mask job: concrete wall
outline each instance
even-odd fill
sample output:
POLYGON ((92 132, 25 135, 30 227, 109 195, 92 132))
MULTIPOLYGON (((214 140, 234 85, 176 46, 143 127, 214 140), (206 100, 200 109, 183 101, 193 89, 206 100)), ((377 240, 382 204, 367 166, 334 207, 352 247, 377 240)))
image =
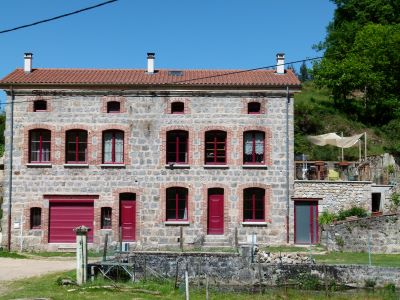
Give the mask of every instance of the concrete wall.
POLYGON ((137 265, 143 267, 146 260, 146 265, 166 277, 174 278, 178 263, 178 276, 182 278, 187 267, 189 275, 194 282, 200 280, 204 282, 205 276, 207 274, 212 285, 235 286, 258 285, 260 281, 260 273, 262 284, 274 286, 292 280, 296 282, 303 275, 309 274, 315 275, 323 282, 326 275, 329 283, 332 279, 338 284, 344 284, 353 286, 364 287, 366 280, 375 280, 377 285, 381 287, 391 282, 400 288, 400 268, 388 268, 361 266, 354 265, 344 266, 306 264, 300 265, 290 265, 280 264, 276 265, 251 263, 248 259, 235 254, 177 253, 162 253, 152 254, 140 252, 134 254, 134 258, 137 265))
POLYGON ((368 236, 370 236, 371 253, 400 253, 400 214, 391 214, 389 215, 385 215, 373 217, 369 217, 356 220, 347 221, 343 221, 339 223, 324 227, 321 238, 321 243, 331 250, 338 251, 336 250, 363 252, 368 252, 368 236))
MULTIPOLYGON (((189 243, 207 233, 207 188, 221 187, 225 190, 224 235, 227 241, 232 242, 234 229, 238 228, 239 242, 247 240, 247 235, 257 232, 259 243, 276 244, 286 243, 286 229, 285 225, 286 205, 285 111, 286 103, 285 92, 254 93, 242 91, 181 92, 183 93, 130 91, 122 95, 109 95, 88 91, 73 92, 65 96, 44 96, 48 103, 48 112, 32 112, 32 101, 43 97, 33 96, 31 91, 15 91, 14 136, 12 236, 13 249, 19 248, 22 243, 24 249, 49 249, 56 250, 63 245, 48 244, 48 229, 49 201, 46 195, 95 195, 94 247, 101 245, 104 234, 108 233, 113 241, 117 240, 119 212, 119 192, 136 192, 137 208, 137 222, 136 243, 147 247, 159 247, 178 244, 179 226, 165 224, 165 188, 173 186, 187 187, 189 191, 189 224, 185 225, 185 241, 189 243), (167 130, 182 129, 189 131, 190 148, 189 167, 169 169, 165 162, 165 137, 167 130), (83 168, 69 168, 64 165, 65 131, 71 128, 88 130, 89 165, 83 168), (228 162, 226 167, 205 168, 203 160, 204 154, 204 131, 213 129, 226 130, 228 137, 228 162), (125 165, 121 168, 106 168, 101 166, 102 131, 107 129, 119 129, 125 132, 125 165), (51 165, 47 167, 28 166, 28 131, 37 128, 48 128, 52 135, 51 165), (243 224, 243 189, 249 187, 263 187, 266 191, 266 223, 256 226, 243 224), (263 166, 247 168, 242 163, 243 137, 244 130, 261 130, 265 132, 267 158, 263 166), (42 207, 42 229, 29 230, 29 211, 31 207, 42 207), (113 207, 112 229, 100 230, 100 207, 113 207), (105 113, 105 103, 110 100, 121 101, 122 112, 111 114, 105 113), (259 101, 262 105, 262 113, 258 115, 245 113, 248 101, 259 101), (169 114, 169 108, 173 101, 185 101, 185 114, 169 114), (22 226, 22 236, 18 226, 22 226)), ((289 114, 290 142, 290 165, 289 170, 293 170, 293 107, 291 102, 289 114)), ((10 123, 7 117, 6 143, 10 142, 10 123)), ((6 177, 4 197, 8 201, 8 181, 6 177)), ((5 160, 6 175, 8 171, 8 156, 5 160)), ((6 111, 8 116, 11 108, 7 106, 6 111)), ((7 237, 3 234, 3 245, 7 237)), ((6 215, 8 208, 3 205, 6 215)), ((291 183, 294 176, 290 173, 291 183)))
POLYGON ((357 206, 365 208, 367 211, 371 211, 371 201, 372 182, 355 181, 302 181, 296 180, 294 186, 294 198, 310 198, 321 199, 318 203, 320 212, 327 210, 331 212, 336 212, 341 209, 347 209, 353 206, 357 206))

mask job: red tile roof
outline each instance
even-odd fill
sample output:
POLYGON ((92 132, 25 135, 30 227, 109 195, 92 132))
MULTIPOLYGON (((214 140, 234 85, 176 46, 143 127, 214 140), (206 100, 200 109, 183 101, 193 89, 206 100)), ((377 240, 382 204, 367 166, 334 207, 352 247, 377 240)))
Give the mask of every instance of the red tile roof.
POLYGON ((0 87, 7 88, 11 85, 28 85, 32 86, 49 85, 68 85, 91 86, 99 85, 106 86, 116 85, 121 86, 175 86, 234 87, 274 87, 299 86, 300 82, 292 70, 288 70, 283 74, 276 74, 274 70, 257 70, 253 71, 235 70, 182 70, 182 76, 171 75, 171 70, 159 70, 153 74, 149 74, 144 70, 128 69, 46 69, 35 69, 30 73, 26 74, 22 69, 16 69, 0 81, 0 87))

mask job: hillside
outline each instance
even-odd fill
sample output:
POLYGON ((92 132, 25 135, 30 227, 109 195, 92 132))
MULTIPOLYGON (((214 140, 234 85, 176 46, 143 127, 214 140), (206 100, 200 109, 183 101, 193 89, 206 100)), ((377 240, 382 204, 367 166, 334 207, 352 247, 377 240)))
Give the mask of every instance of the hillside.
MULTIPOLYGON (((380 128, 368 126, 360 121, 355 121, 356 116, 351 114, 347 111, 340 110, 334 107, 333 102, 327 89, 319 89, 310 81, 303 85, 302 92, 295 95, 295 100, 294 104, 295 110, 295 154, 307 154, 309 160, 338 160, 340 157, 340 149, 332 146, 316 146, 307 141, 306 135, 317 135, 335 131, 339 135, 343 132, 344 137, 360 133, 367 132, 368 155, 382 154, 390 143, 383 131, 380 128)), ((344 150, 344 154, 345 160, 358 160, 359 151, 356 144, 354 147, 344 150)))

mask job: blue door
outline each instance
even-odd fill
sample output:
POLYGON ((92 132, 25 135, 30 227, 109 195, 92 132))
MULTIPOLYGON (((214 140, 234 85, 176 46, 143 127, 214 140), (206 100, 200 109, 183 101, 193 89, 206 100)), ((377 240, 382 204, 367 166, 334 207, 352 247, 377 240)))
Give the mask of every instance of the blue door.
POLYGON ((318 201, 295 201, 295 244, 318 244, 318 201))

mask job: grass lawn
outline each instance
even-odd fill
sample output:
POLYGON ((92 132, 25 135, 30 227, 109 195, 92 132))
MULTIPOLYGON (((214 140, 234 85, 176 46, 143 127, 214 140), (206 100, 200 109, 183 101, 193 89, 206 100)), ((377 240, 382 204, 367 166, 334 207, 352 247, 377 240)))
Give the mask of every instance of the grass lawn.
MULTIPOLYGON (((368 253, 339 252, 333 252, 322 255, 317 254, 313 255, 317 263, 336 264, 368 264, 368 253)), ((393 267, 400 267, 400 254, 371 254, 372 266, 393 267)))
POLYGON ((0 257, 9 258, 20 259, 24 259, 28 258, 27 256, 13 252, 4 251, 0 251, 0 257))
MULTIPOLYGON (((33 298, 42 298, 47 297, 55 300, 60 299, 123 299, 168 299, 166 300, 184 299, 184 293, 183 288, 177 289, 173 288, 174 283, 172 281, 158 282, 152 281, 132 283, 118 283, 116 288, 112 288, 112 282, 99 279, 82 287, 70 286, 59 286, 56 279, 69 277, 74 279, 74 272, 68 272, 21 280, 17 281, 8 286, 8 291, 0 296, 0 299, 33 298)), ((219 292, 213 289, 209 290, 210 299, 244 300, 249 299, 255 300, 270 299, 292 299, 296 300, 305 299, 326 299, 324 292, 318 292, 295 290, 279 290, 267 289, 264 294, 257 293, 235 292, 219 292)), ((360 291, 345 293, 331 293, 329 299, 339 299, 348 300, 349 298, 357 300, 365 299, 369 300, 376 299, 396 299, 396 294, 381 290, 373 292, 360 291)), ((205 299, 205 288, 197 289, 192 286, 191 291, 190 299, 196 300, 205 299)))

